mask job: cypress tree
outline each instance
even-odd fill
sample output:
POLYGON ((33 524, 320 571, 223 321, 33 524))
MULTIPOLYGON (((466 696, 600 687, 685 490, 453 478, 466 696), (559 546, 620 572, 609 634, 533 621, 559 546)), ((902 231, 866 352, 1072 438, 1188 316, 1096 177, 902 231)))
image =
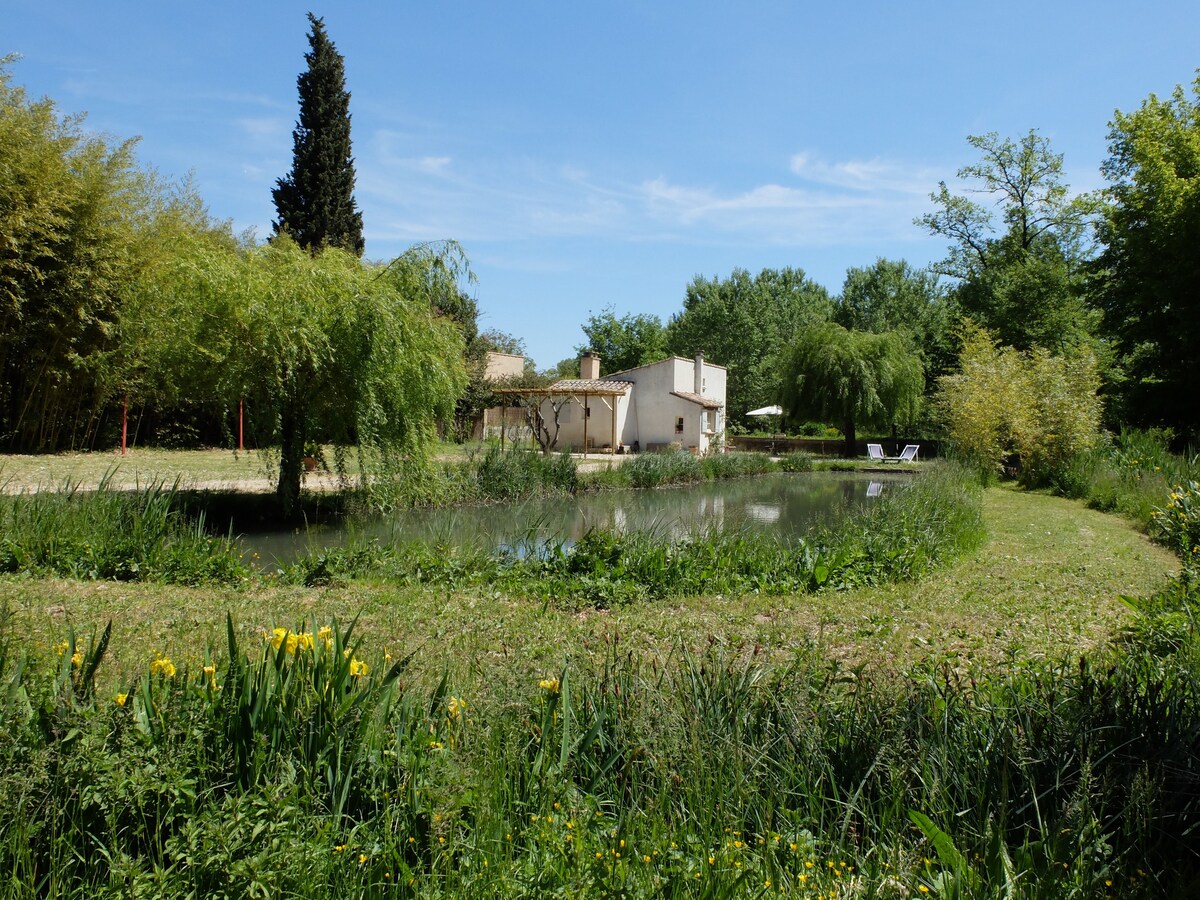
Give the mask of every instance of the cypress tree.
POLYGON ((361 256, 364 249, 362 218, 353 195, 355 177, 350 135, 349 92, 345 89, 344 61, 325 32, 323 20, 309 12, 308 17, 312 27, 308 37, 311 49, 305 56, 308 67, 297 79, 300 105, 299 118, 293 134, 294 143, 292 171, 285 177, 278 179, 273 195, 278 217, 273 226, 275 234, 286 232, 302 247, 314 252, 325 247, 340 247, 361 256))

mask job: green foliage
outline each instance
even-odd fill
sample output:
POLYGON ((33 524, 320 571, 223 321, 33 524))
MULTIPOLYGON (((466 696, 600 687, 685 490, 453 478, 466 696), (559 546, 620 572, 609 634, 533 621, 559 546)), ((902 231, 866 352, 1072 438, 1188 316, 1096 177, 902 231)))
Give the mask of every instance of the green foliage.
POLYGON ((344 60, 326 34, 323 20, 309 12, 311 28, 308 38, 311 49, 305 56, 308 67, 297 79, 300 102, 299 118, 293 134, 294 143, 292 168, 288 175, 279 179, 272 193, 278 217, 273 226, 275 234, 287 234, 301 247, 314 252, 335 246, 361 257, 364 249, 362 218, 353 195, 355 180, 350 134, 349 93, 345 87, 344 60))
POLYGON ((701 480, 701 466, 699 458, 695 455, 685 451, 670 451, 666 452, 637 454, 621 466, 622 470, 632 487, 642 489, 697 481, 701 480))
POLYGON ((280 446, 278 494, 285 515, 293 512, 299 493, 304 445, 310 440, 358 447, 364 484, 384 497, 394 488, 397 471, 423 472, 438 420, 448 420, 466 381, 461 331, 450 321, 433 313, 433 299, 458 291, 457 281, 466 264, 456 246, 418 246, 384 267, 365 265, 349 253, 333 248, 312 256, 282 235, 268 245, 241 248, 210 240, 180 241, 174 254, 148 274, 126 306, 123 323, 126 381, 168 402, 179 396, 206 397, 232 404, 242 397, 257 413, 260 445, 280 446))
POLYGON ((0 571, 94 580, 155 581, 178 584, 237 583, 249 575, 233 539, 206 534, 203 519, 190 523, 181 513, 177 499, 178 486, 151 485, 136 491, 115 490, 102 483, 96 491, 80 491, 76 485, 66 485, 62 491, 0 497, 0 571))
POLYGON ((922 364, 904 335, 897 332, 876 333, 850 331, 833 322, 825 322, 802 330, 783 354, 781 366, 783 406, 787 415, 794 419, 818 419, 837 422, 843 429, 847 457, 855 455, 856 428, 860 426, 886 428, 892 425, 911 423, 916 417, 924 390, 924 375, 922 364))
POLYGON ((63 117, 50 99, 31 101, 22 88, 12 85, 8 58, 0 58, 0 230, 4 246, 0 258, 0 441, 17 451, 42 451, 91 445, 113 385, 109 377, 109 356, 115 347, 114 332, 127 285, 169 244, 178 229, 208 228, 202 207, 188 185, 169 189, 135 164, 133 139, 115 144, 84 132, 82 117, 63 117))
POLYGON ((954 358, 951 329, 955 313, 945 290, 938 282, 937 274, 927 270, 913 270, 905 260, 893 261, 879 258, 872 267, 849 269, 832 319, 849 330, 879 333, 902 330, 908 333, 929 377, 935 378, 950 368, 954 358))
POLYGON ((1030 898, 1186 896, 1200 869, 1186 836, 1200 826, 1192 765, 1200 738, 1200 665, 1194 623, 1178 625, 1151 598, 1119 646, 1064 660, 1013 658, 1001 669, 956 657, 919 661, 887 679, 804 650, 776 663, 717 644, 700 653, 683 647, 666 660, 612 643, 594 665, 566 657, 550 671, 517 656, 512 679, 480 679, 469 664, 433 680, 411 677, 410 658, 389 665, 378 649, 353 645, 351 628, 305 626, 259 632, 228 621, 223 650, 205 649, 201 664, 179 667, 163 656, 124 676, 129 686, 115 695, 75 690, 104 658, 107 629, 84 650, 72 634, 57 659, 0 636, 0 895, 207 897, 381 895, 488 897, 603 896, 918 896, 1030 898))
POLYGON ((728 368, 726 420, 733 427, 751 426, 744 413, 774 401, 779 395, 780 375, 773 356, 804 328, 829 317, 833 307, 827 291, 796 269, 764 270, 755 276, 738 268, 727 279, 695 277, 687 289, 681 314, 673 316, 667 328, 667 348, 669 353, 690 358, 702 351, 710 361, 728 368))
POLYGON ((1129 429, 1112 438, 1111 442, 1100 443, 1091 451, 1077 455, 1052 484, 1057 490, 1067 496, 1085 500, 1093 508, 1120 513, 1130 518, 1145 531, 1152 531, 1154 511, 1162 505, 1162 499, 1179 485, 1200 479, 1200 455, 1174 455, 1168 450, 1169 433, 1129 429))
POLYGON ((1095 360, 1086 346, 1067 356, 1053 356, 1039 348, 1026 355, 1010 347, 999 347, 988 331, 968 322, 963 331, 958 373, 939 379, 938 404, 954 451, 989 477, 1002 471, 1007 458, 1016 453, 1020 458, 1022 481, 1033 486, 1053 483, 1079 457, 1098 442, 1102 402, 1098 398, 1099 379, 1095 360))
POLYGON ((666 358, 666 331, 657 316, 646 314, 627 314, 618 318, 612 307, 608 306, 601 313, 591 315, 582 328, 588 342, 576 349, 579 354, 590 351, 600 356, 603 374, 627 370, 666 358))
POLYGON ((1156 509, 1152 515, 1153 533, 1176 552, 1184 563, 1186 576, 1193 578, 1200 576, 1200 483, 1194 480, 1175 486, 1170 493, 1166 505, 1156 509))
POLYGON ((802 451, 792 451, 783 455, 780 460, 780 466, 783 471, 791 473, 796 473, 812 471, 814 467, 814 456, 808 452, 802 451))
POLYGON ((1062 155, 1051 152, 1049 140, 1032 130, 1017 143, 993 133, 968 137, 968 142, 980 152, 982 162, 960 169, 957 176, 977 186, 974 190, 995 197, 1002 214, 998 227, 988 207, 952 193, 943 181, 931 198, 940 209, 916 220, 928 230, 951 241, 950 253, 939 270, 961 281, 955 300, 964 313, 998 335, 1000 342, 1026 351, 1036 345, 1062 351, 1090 341, 1096 323, 1084 299, 1084 267, 1091 251, 1086 234, 1096 206, 1088 197, 1071 198, 1062 179, 1062 155))
POLYGON ((1102 170, 1111 183, 1100 237, 1107 246, 1101 257, 1100 299, 1104 314, 1104 329, 1116 342, 1125 377, 1118 386, 1123 418, 1134 425, 1168 425, 1195 436, 1200 426, 1195 398, 1200 392, 1200 373, 1194 363, 1196 346, 1200 344, 1200 261, 1195 250, 1200 242, 1200 77, 1196 79, 1190 97, 1178 86, 1168 100, 1151 95, 1134 113, 1116 113, 1109 132, 1109 158, 1102 170))

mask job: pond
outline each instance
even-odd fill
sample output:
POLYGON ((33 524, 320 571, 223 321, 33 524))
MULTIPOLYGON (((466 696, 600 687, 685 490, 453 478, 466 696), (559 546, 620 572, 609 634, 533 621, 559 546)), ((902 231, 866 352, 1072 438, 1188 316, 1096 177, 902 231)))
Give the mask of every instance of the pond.
POLYGON ((673 541, 712 529, 767 531, 786 539, 797 537, 815 525, 830 522, 857 510, 908 480, 908 475, 806 473, 773 475, 639 491, 612 491, 561 498, 485 506, 408 510, 387 519, 299 531, 247 535, 242 541, 248 552, 257 552, 263 565, 285 564, 321 547, 340 546, 353 539, 375 539, 386 544, 419 541, 445 546, 483 546, 499 551, 536 547, 563 541, 569 545, 593 528, 619 532, 648 531, 673 541))

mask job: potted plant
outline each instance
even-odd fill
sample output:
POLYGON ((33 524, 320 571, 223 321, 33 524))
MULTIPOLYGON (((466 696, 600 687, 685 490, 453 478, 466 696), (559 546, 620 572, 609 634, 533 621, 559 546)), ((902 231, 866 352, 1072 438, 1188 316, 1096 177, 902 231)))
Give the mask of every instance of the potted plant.
POLYGON ((303 462, 305 471, 309 473, 317 471, 318 465, 323 466, 322 452, 319 444, 313 441, 306 441, 303 450, 303 462))

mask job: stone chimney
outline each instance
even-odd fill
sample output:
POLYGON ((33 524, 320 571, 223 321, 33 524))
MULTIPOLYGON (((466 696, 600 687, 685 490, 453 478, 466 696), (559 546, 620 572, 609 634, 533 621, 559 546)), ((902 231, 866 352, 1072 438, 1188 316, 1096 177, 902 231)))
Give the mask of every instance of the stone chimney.
POLYGON ((698 395, 703 394, 704 381, 703 376, 703 372, 704 356, 703 352, 698 352, 695 357, 694 382, 694 393, 698 395))
POLYGON ((583 380, 595 380, 600 378, 600 357, 589 351, 582 355, 580 361, 580 378, 583 380))

